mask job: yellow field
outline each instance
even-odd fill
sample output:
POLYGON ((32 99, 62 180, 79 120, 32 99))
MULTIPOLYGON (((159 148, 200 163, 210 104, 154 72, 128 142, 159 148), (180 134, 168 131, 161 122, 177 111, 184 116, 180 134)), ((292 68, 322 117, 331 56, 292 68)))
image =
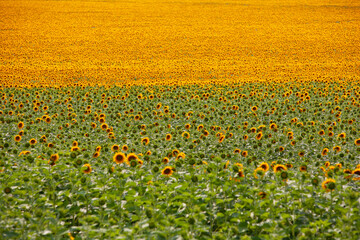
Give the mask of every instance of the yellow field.
POLYGON ((69 85, 77 82, 106 84, 127 82, 138 84, 151 83, 187 83, 213 81, 257 81, 301 79, 306 80, 340 79, 359 80, 360 44, 360 1, 293 0, 283 1, 278 0, 228 1, 199 0, 165 1, 144 0, 138 1, 10 1, 0 1, 0 77, 2 85, 46 84, 69 85))

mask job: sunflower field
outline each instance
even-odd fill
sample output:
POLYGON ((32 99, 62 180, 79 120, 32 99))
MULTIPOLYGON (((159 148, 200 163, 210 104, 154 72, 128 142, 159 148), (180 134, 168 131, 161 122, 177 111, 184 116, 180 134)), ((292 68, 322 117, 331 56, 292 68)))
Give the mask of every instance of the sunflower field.
POLYGON ((79 1, 0 1, 0 150, 0 239, 360 239, 360 122, 359 33, 359 4, 337 0, 329 6, 328 1, 317 0, 310 3, 304 0, 227 2, 194 0, 175 1, 79 1))

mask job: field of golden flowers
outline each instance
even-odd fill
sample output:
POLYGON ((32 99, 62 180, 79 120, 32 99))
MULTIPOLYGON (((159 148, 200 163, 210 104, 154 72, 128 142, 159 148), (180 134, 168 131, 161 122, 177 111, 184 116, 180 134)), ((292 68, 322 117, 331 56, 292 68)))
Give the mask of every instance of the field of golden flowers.
POLYGON ((337 0, 331 1, 280 0, 214 1, 210 0, 158 1, 0 1, 0 239, 358 239, 360 226, 360 88, 359 68, 360 3, 337 0))

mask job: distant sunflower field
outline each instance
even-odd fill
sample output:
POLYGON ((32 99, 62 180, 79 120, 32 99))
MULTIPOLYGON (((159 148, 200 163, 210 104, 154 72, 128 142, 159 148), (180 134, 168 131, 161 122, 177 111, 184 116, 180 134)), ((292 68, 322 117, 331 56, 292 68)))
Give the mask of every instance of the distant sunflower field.
POLYGON ((0 1, 0 239, 360 239, 360 142, 359 13, 360 4, 338 0, 329 5, 327 1, 264 1, 224 2, 195 0, 173 1, 79 1, 0 1))

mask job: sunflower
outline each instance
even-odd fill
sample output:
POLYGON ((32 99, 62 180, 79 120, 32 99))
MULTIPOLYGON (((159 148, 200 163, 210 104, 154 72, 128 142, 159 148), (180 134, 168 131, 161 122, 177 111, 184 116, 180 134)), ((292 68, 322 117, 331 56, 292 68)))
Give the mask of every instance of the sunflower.
POLYGON ((328 180, 327 178, 324 182, 323 180, 322 187, 323 189, 327 191, 327 192, 332 191, 335 189, 335 182, 337 182, 333 179, 328 178, 328 180))
POLYGON ((18 129, 22 129, 24 127, 24 123, 23 122, 19 122, 17 126, 18 126, 18 129))
POLYGON ((326 156, 329 151, 329 149, 328 148, 324 148, 321 153, 322 156, 326 156))
POLYGON ((326 166, 324 167, 329 167, 330 166, 330 162, 328 161, 326 161, 324 165, 326 166))
POLYGON ((258 168, 262 168, 266 173, 269 169, 269 164, 265 162, 262 162, 258 168))
POLYGON ((267 197, 267 193, 263 192, 259 192, 259 195, 260 199, 265 199, 267 197))
POLYGON ((127 161, 130 162, 135 160, 136 161, 139 159, 137 155, 134 153, 129 153, 127 156, 127 161))
POLYGON ((83 173, 88 174, 90 174, 92 170, 91 165, 89 164, 84 164, 82 168, 83 173))
POLYGON ((248 153, 247 151, 242 151, 241 154, 243 157, 247 157, 248 153))
POLYGON ((78 142, 77 141, 73 141, 72 145, 73 147, 77 147, 78 146, 78 142))
POLYGON ((237 148, 234 150, 234 154, 240 154, 241 152, 241 150, 237 148))
POLYGON ((166 138, 165 136, 166 141, 170 141, 172 139, 172 135, 170 134, 166 134, 166 138))
POLYGON ((272 130, 277 128, 277 125, 275 123, 271 123, 273 124, 270 124, 270 129, 272 130))
POLYGON ((338 163, 334 166, 337 168, 341 169, 342 168, 342 164, 340 163, 338 163))
POLYGON ((230 162, 229 159, 224 165, 224 167, 222 168, 227 169, 230 162))
POLYGON ((262 136, 263 138, 263 134, 264 133, 260 132, 256 135, 256 139, 259 140, 261 140, 262 136))
POLYGON ((257 168, 254 170, 254 174, 253 174, 256 179, 258 179, 260 177, 262 178, 265 174, 266 171, 262 168, 257 168))
POLYGON ((105 123, 103 123, 102 125, 101 123, 101 128, 102 130, 106 130, 108 127, 109 126, 105 123))
POLYGON ((355 169, 354 172, 353 170, 351 174, 353 174, 360 175, 360 168, 355 169))
POLYGON ((282 152, 286 149, 284 147, 280 146, 279 149, 280 152, 282 152))
POLYGON ((342 151, 341 150, 341 147, 339 146, 335 146, 334 148, 333 146, 333 151, 338 152, 342 151))
POLYGON ((102 148, 100 147, 102 146, 97 146, 95 150, 96 152, 100 152, 102 148))
POLYGON ((120 149, 119 145, 116 145, 116 144, 112 146, 111 149, 114 153, 115 152, 119 150, 120 149))
POLYGON ((54 146, 54 144, 52 143, 48 143, 48 145, 46 145, 50 148, 53 148, 54 146))
POLYGON ((128 146, 127 145, 123 145, 122 148, 122 150, 126 152, 128 150, 128 146))
POLYGON ((31 138, 29 142, 31 145, 35 145, 37 142, 37 140, 33 138, 32 139, 31 138))
POLYGON ((142 139, 141 142, 142 144, 147 145, 149 144, 150 140, 148 137, 146 137, 142 139))
POLYGON ((54 161, 55 162, 59 160, 59 155, 57 154, 52 154, 50 157, 50 161, 54 161))
POLYGON ((249 139, 248 138, 248 135, 244 135, 243 138, 245 140, 249 139))
POLYGON ((342 139, 346 138, 346 133, 342 132, 344 133, 340 133, 338 136, 338 138, 344 138, 342 139))
POLYGON ((300 171, 303 172, 307 172, 307 166, 306 165, 302 165, 301 167, 300 165, 300 171))
POLYGON ((237 177, 244 178, 245 177, 244 173, 242 169, 239 169, 239 171, 237 175, 239 176, 237 177))
POLYGON ((182 133, 182 137, 184 137, 188 139, 190 138, 190 134, 189 133, 185 131, 185 132, 182 133))
POLYGON ((191 128, 191 125, 189 124, 185 124, 185 127, 187 130, 191 128))
POLYGON ((115 153, 113 157, 113 161, 117 164, 124 163, 127 159, 124 153, 120 152, 116 153, 115 153))
POLYGON ((173 174, 173 170, 172 167, 168 166, 164 168, 161 173, 163 175, 169 177, 173 174))
POLYGON ((289 163, 285 163, 287 164, 285 165, 288 169, 293 167, 293 164, 289 163))
POLYGON ((93 155, 93 158, 96 158, 100 156, 100 152, 96 151, 93 155))
POLYGON ((77 146, 74 147, 71 147, 71 152, 78 151, 81 149, 77 146))
POLYGON ((219 143, 223 142, 225 138, 225 135, 221 135, 219 139, 219 143))
POLYGON ((168 157, 164 157, 162 160, 163 165, 164 164, 168 164, 169 162, 169 158, 168 157))
POLYGON ((354 142, 356 146, 360 146, 360 137, 358 140, 357 138, 354 142))
POLYGON ((15 143, 16 142, 20 142, 21 140, 21 136, 20 135, 16 135, 14 138, 15 143))
POLYGON ((301 157, 304 157, 305 153, 304 151, 301 151, 297 154, 301 157))
POLYGON ((254 106, 250 109, 253 111, 257 111, 258 107, 256 106, 254 106))
POLYGON ((349 169, 345 169, 344 168, 343 173, 348 174, 352 174, 352 171, 349 169))
POLYGON ((287 167, 284 165, 280 164, 276 164, 273 168, 273 169, 275 173, 283 171, 287 171, 287 167))

